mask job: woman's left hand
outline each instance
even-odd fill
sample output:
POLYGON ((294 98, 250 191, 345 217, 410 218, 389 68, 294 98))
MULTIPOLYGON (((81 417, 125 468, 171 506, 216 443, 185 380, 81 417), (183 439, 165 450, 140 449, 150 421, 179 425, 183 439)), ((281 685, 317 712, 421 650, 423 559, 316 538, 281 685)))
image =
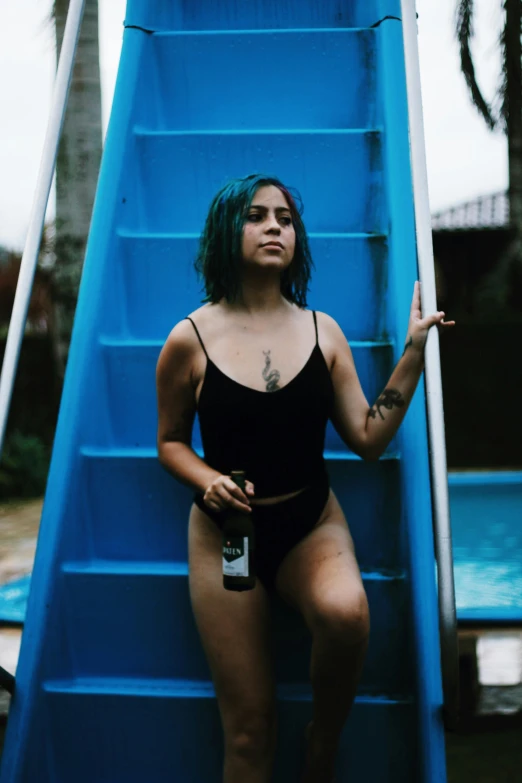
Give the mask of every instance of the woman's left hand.
POLYGON ((411 347, 423 353, 429 330, 432 326, 436 325, 442 331, 455 325, 455 321, 444 321, 445 313, 441 311, 422 319, 421 308, 420 282, 416 281, 414 286, 414 290, 410 314, 407 337, 404 350, 411 347))

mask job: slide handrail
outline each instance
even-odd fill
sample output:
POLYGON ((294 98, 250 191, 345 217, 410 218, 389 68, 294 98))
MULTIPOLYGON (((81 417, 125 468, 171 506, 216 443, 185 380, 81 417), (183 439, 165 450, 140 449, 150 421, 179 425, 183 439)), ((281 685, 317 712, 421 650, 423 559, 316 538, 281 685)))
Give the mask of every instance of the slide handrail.
MULTIPOLYGON (((61 136, 84 9, 85 0, 70 0, 55 82, 51 108, 33 202, 29 227, 21 263, 0 377, 0 457, 2 452, 10 406, 34 279, 43 230, 46 211, 55 168, 59 142, 61 136)), ((0 666, 0 686, 13 696, 15 688, 15 677, 0 666)))
POLYGON ((29 227, 21 263, 0 378, 0 456, 2 452, 9 411, 33 284, 44 225, 45 216, 57 158, 59 142, 61 136, 77 47, 85 4, 85 0, 70 0, 55 82, 51 107, 33 202, 29 227))
MULTIPOLYGON (((429 332, 425 350, 425 380, 429 442, 435 556, 437 564, 440 643, 445 726, 450 729, 456 728, 459 709, 459 670, 457 626, 447 469, 438 330, 433 328, 429 332)), ((408 108, 411 164, 419 273, 423 314, 437 311, 431 220, 429 202, 420 78, 415 0, 401 0, 408 108)))

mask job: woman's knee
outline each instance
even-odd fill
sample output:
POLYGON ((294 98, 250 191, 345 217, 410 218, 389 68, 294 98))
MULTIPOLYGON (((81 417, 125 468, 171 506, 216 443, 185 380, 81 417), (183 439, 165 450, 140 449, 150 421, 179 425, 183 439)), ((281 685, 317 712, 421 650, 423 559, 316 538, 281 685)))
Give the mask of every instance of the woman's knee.
POLYGON ((227 752, 248 759, 265 758, 274 751, 275 747, 277 731, 277 717, 275 705, 262 709, 242 710, 224 720, 223 724, 225 736, 225 744, 227 752))
POLYGON ((321 633, 338 641, 351 645, 358 643, 367 643, 370 631, 370 617, 368 601, 364 588, 362 584, 356 588, 348 591, 338 590, 326 590, 317 600, 312 612, 312 617, 311 621, 313 630, 321 633))

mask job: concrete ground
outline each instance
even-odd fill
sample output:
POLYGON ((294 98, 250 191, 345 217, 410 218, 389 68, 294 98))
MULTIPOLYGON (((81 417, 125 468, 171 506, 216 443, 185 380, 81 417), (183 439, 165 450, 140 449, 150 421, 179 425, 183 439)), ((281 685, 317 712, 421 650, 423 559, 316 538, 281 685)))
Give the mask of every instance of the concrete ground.
MULTIPOLYGON (((0 504, 0 586, 32 572, 39 524, 43 502, 41 498, 35 500, 5 503, 0 504)), ((20 648, 22 627, 4 625, 0 624, 0 665, 14 675, 20 648)))
MULTIPOLYGON (((469 685, 474 677, 463 679, 463 696, 468 708, 468 716, 456 733, 446 733, 446 744, 448 783, 516 783, 522 780, 522 660, 512 656, 518 644, 522 650, 522 629, 514 629, 494 633, 468 629, 460 633, 461 652, 468 654, 461 673, 469 673, 473 650, 477 647, 475 666, 482 670, 478 673, 487 684, 475 684, 475 690, 469 685)), ((32 572, 33 563, 42 505, 42 499, 0 504, 0 585, 32 572)), ((0 665, 15 675, 21 639, 22 627, 0 625, 0 665)), ((7 693, 0 691, 0 755, 2 749, 10 699, 7 693)))
MULTIPOLYGON (((4 503, 0 504, 0 584, 5 584, 32 572, 39 524, 43 502, 41 498, 35 500, 4 503)), ((0 666, 15 675, 21 641, 22 627, 0 624, 0 666)), ((10 700, 10 694, 0 689, 0 754, 2 747, 10 700)))
POLYGON ((466 730, 453 734, 446 733, 446 752, 448 776, 447 783, 518 783, 522 778, 522 721, 519 716, 508 716, 496 715, 489 718, 477 720, 466 730))

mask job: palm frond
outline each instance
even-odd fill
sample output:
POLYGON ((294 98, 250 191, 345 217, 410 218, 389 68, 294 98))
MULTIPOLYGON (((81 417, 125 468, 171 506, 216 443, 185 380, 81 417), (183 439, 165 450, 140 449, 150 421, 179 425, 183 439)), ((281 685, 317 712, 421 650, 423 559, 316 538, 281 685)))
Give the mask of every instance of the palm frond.
POLYGON ((44 26, 49 29, 52 29, 54 37, 54 31, 56 20, 56 16, 55 3, 53 2, 47 12, 44 18, 44 26))
POLYGON ((508 75, 507 52, 507 25, 504 25, 500 34, 498 43, 500 52, 501 64, 501 70, 498 89, 499 105, 499 123, 504 131, 507 131, 509 115, 509 84, 508 75))
POLYGON ((473 103, 492 131, 496 127, 497 121, 492 114, 491 108, 484 98, 477 83, 470 45, 474 34, 473 24, 474 8, 474 0, 460 0, 457 7, 456 18, 456 34, 460 50, 460 55, 461 69, 472 98, 473 103))

